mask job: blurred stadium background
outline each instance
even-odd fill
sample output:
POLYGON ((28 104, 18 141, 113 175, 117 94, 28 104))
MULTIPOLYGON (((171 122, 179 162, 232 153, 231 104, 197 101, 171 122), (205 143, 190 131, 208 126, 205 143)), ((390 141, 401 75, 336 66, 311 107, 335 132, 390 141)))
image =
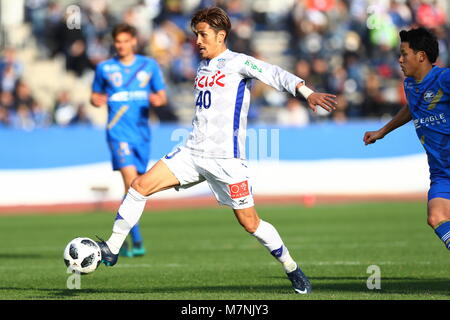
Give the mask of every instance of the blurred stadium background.
MULTIPOLYGON (((449 4, 447 0, 276 0, 148 0, 136 1, 0 0, 0 211, 8 212, 51 205, 101 205, 120 201, 123 191, 119 174, 111 171, 104 133, 106 110, 93 108, 88 102, 95 65, 112 54, 110 31, 117 22, 125 21, 136 26, 140 33, 139 52, 156 58, 163 68, 168 88, 169 106, 153 111, 149 120, 153 129, 152 161, 156 161, 185 138, 193 115, 192 83, 198 61, 193 35, 189 28, 190 15, 201 6, 220 5, 231 15, 233 28, 228 44, 230 49, 246 53, 280 66, 305 79, 311 88, 338 94, 339 108, 334 114, 310 113, 303 100, 278 92, 259 82, 255 82, 249 118, 249 158, 252 163, 254 192, 259 199, 299 201, 309 205, 320 199, 343 199, 365 197, 425 199, 428 181, 426 157, 411 125, 406 125, 374 146, 364 147, 362 138, 365 131, 377 129, 406 103, 402 87, 403 77, 397 63, 400 30, 420 25, 433 29, 439 38, 440 54, 438 65, 447 67, 450 61, 449 4)), ((201 196, 214 203, 205 184, 183 192, 166 191, 157 196, 160 200, 184 197, 199 205, 201 196)))

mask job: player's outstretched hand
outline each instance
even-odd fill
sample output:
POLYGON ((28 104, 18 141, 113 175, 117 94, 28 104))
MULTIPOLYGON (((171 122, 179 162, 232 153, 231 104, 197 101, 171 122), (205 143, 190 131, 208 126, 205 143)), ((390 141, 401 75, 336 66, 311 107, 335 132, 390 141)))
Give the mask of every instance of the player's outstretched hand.
POLYGON ((371 131, 365 132, 363 140, 365 144, 366 145, 375 143, 378 140, 384 138, 384 136, 379 130, 375 131, 371 131))
POLYGON ((310 94, 307 100, 310 108, 315 112, 317 111, 317 107, 319 106, 326 110, 326 111, 331 112, 335 110, 337 105, 336 96, 332 94, 315 92, 315 93, 310 94))

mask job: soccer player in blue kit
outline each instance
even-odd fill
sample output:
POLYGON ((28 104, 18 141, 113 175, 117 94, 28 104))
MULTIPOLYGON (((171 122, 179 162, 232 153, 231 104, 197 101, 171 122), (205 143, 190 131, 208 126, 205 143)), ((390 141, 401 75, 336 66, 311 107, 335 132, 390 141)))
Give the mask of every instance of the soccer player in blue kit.
POLYGON ((390 132, 412 120, 413 120, 417 135, 427 154, 430 173, 431 184, 428 193, 428 223, 450 251, 450 72, 448 68, 443 68, 433 65, 436 61, 439 53, 438 44, 435 36, 425 28, 418 28, 400 32, 401 42, 399 63, 406 78, 404 82, 404 88, 408 102, 408 106, 404 106, 388 123, 379 130, 366 132, 364 136, 365 145, 371 144, 382 138, 390 132))
MULTIPOLYGON (((95 77, 92 86, 91 102, 95 107, 108 106, 107 140, 111 152, 113 170, 119 170, 123 180, 126 194, 133 180, 146 171, 150 155, 150 143, 149 112, 150 106, 157 107, 164 106, 167 101, 164 82, 160 68, 155 60, 135 53, 135 49, 137 45, 137 31, 134 27, 127 24, 118 24, 112 31, 116 56, 99 64, 96 68, 95 77)), ((138 223, 130 232, 132 240, 132 249, 128 250, 126 245, 122 248, 121 255, 130 257, 145 255, 145 250, 138 223)))

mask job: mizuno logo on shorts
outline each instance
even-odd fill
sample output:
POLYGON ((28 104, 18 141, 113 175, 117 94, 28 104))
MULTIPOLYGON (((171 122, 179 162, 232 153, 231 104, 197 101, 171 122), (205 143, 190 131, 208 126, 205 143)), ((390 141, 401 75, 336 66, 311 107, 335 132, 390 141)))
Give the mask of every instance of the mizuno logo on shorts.
POLYGON ((247 198, 243 198, 245 199, 240 199, 239 201, 239 205, 244 205, 248 204, 247 198))

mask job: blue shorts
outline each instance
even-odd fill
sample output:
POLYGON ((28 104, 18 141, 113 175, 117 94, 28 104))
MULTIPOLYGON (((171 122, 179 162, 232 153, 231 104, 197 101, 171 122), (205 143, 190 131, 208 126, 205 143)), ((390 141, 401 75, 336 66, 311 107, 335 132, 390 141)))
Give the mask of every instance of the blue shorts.
POLYGON ((108 142, 110 149, 112 157, 112 162, 113 170, 119 170, 124 167, 129 166, 135 166, 138 173, 141 174, 145 173, 150 159, 150 146, 149 142, 137 143, 122 142, 118 141, 109 140, 108 142))
POLYGON ((431 182, 429 191, 428 192, 428 201, 429 201, 434 198, 440 197, 441 198, 449 199, 450 201, 450 179, 443 178, 437 177, 439 178, 431 178, 431 182))

